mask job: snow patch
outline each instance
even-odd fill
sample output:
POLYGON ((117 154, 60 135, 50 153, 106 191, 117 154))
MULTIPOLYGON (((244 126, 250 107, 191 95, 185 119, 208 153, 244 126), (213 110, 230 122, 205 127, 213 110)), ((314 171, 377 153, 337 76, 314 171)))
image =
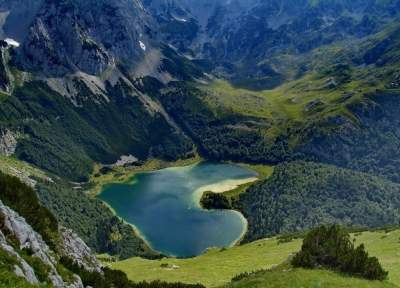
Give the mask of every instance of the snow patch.
POLYGON ((15 47, 19 47, 20 45, 20 43, 16 41, 15 40, 10 38, 7 38, 3 40, 9 45, 15 47))
POLYGON ((139 44, 142 50, 145 51, 146 51, 146 46, 143 42, 139 40, 139 44))
POLYGON ((179 18, 175 16, 174 15, 174 19, 179 22, 187 22, 187 19, 181 18, 179 18))

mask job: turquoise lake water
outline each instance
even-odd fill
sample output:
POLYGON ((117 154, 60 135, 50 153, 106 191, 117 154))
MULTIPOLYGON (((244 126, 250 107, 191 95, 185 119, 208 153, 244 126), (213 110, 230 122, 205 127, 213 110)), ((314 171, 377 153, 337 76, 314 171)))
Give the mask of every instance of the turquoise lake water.
POLYGON ((169 256, 186 257, 198 255, 204 252, 208 247, 226 247, 231 245, 241 238, 246 229, 247 222, 239 212, 228 210, 203 210, 199 205, 202 187, 220 183, 229 180, 245 179, 257 176, 255 172, 236 165, 203 162, 192 166, 173 168, 138 174, 127 183, 121 184, 109 184, 103 187, 103 192, 97 197, 104 201, 114 209, 115 213, 127 222, 134 225, 152 248, 169 256))

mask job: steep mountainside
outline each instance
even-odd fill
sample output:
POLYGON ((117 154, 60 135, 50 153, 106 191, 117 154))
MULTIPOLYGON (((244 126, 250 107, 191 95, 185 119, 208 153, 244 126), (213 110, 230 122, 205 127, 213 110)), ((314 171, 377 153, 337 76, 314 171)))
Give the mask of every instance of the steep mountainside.
MULTIPOLYGON (((79 264, 89 271, 101 272, 101 266, 83 241, 70 231, 58 226, 57 222, 50 212, 39 204, 33 190, 15 178, 0 173, 0 252, 1 256, 0 265, 0 271, 14 272, 17 276, 25 278, 30 284, 49 283, 55 287, 84 287, 81 278, 66 269, 60 262, 60 257, 71 257, 79 264), (2 201, 15 208, 19 213, 4 205, 2 201)), ((7 279, 0 280, 1 285, 6 284, 7 279)))
MULTIPOLYGON (((155 157, 173 160, 193 155, 193 143, 185 133, 195 141, 204 155, 212 158, 275 163, 296 158, 310 158, 349 167, 343 157, 362 155, 354 145, 345 148, 348 153, 329 158, 323 153, 338 140, 329 138, 332 131, 340 134, 343 142, 358 142, 371 137, 375 128, 380 145, 391 140, 379 133, 384 127, 371 118, 370 110, 386 101, 380 95, 396 95, 398 28, 387 24, 396 19, 398 1, 381 2, 371 1, 302 1, 251 1, 206 1, 199 4, 212 8, 209 18, 190 1, 144 1, 145 7, 134 1, 45 1, 31 12, 32 20, 19 47, 3 48, 4 92, 12 95, 3 98, 0 114, 2 134, 12 135, 17 143, 15 153, 20 158, 52 172, 74 180, 85 180, 94 162, 113 163, 123 154, 131 154, 140 159, 155 157), (193 56, 206 58, 192 61, 160 43, 173 34, 182 37, 186 34, 175 31, 170 36, 164 25, 171 25, 178 29, 201 29, 193 35, 193 42, 201 38, 214 45, 215 55, 200 52, 184 41, 179 45, 192 51, 193 56), (228 76, 234 86, 200 85, 186 82, 203 77, 202 70, 228 76), (227 71, 224 62, 230 65, 237 77, 217 71, 227 71), (233 21, 223 22, 226 17, 235 18, 234 25, 224 27, 233 21), (263 88, 277 87, 273 91, 253 91, 263 88), (166 84, 173 79, 185 82, 166 84), (238 90, 237 85, 253 89, 238 90), (208 19, 206 25, 196 18, 208 19), (346 134, 351 133, 352 140, 346 139, 346 134), (307 48, 302 42, 314 45, 307 48), (159 128, 156 134, 153 127, 159 128)), ((389 164, 384 167, 369 167, 360 160, 350 167, 365 171, 390 170, 389 164)), ((26 12, 5 1, 2 8, 11 15, 26 12)), ((385 124, 395 121, 389 110, 384 109, 385 124)), ((7 25, 13 18, 5 17, 4 33, 13 36, 7 25)), ((365 143, 370 155, 375 149, 372 143, 365 143)))
POLYGON ((201 72, 185 59, 166 47, 151 41, 151 32, 147 26, 152 19, 143 9, 140 2, 130 1, 46 1, 4 1, 0 2, 3 20, 0 24, 5 41, 1 41, 0 154, 9 157, 17 157, 49 172, 56 179, 30 177, 25 166, 18 161, 1 162, 1 170, 18 176, 35 188, 41 202, 48 207, 58 221, 80 235, 93 250, 99 253, 108 253, 124 258, 133 256, 158 257, 136 234, 132 227, 122 222, 103 204, 72 188, 70 181, 86 181, 91 173, 95 162, 110 164, 115 162, 123 155, 133 155, 140 160, 155 157, 167 160, 190 157, 193 153, 193 143, 181 130, 159 104, 145 93, 149 85, 137 75, 151 75, 164 82, 175 78, 191 79, 192 75, 201 76, 201 72), (18 17, 23 19, 17 29, 14 25, 18 17))
POLYGON ((139 1, 120 0, 116 1, 56 1, 46 0, 40 9, 31 25, 27 36, 23 42, 21 64, 24 68, 35 71, 39 70, 45 74, 56 75, 63 75, 72 71, 81 71, 89 74, 98 75, 103 72, 109 67, 121 62, 127 65, 132 64, 138 64, 144 57, 145 50, 151 48, 149 44, 150 31, 145 30, 149 28, 145 12, 139 1))
POLYGON ((43 0, 4 0, 0 2, 0 17, 1 35, 2 39, 6 38, 10 38, 14 39, 19 42, 22 42, 27 35, 30 26, 32 22, 33 22, 43 3, 43 0))
POLYGON ((188 288, 205 288, 201 285, 187 285, 180 283, 148 282, 135 283, 129 280, 123 272, 107 268, 100 264, 88 246, 74 233, 58 224, 54 216, 44 207, 39 203, 35 193, 32 188, 22 183, 16 178, 0 173, 0 287, 14 287, 18 288, 33 287, 72 288, 82 288, 86 287, 107 288, 121 287, 132 288, 165 288, 169 287, 188 288))
MULTIPOLYGON (((288 160, 305 159, 330 163, 362 171, 375 173, 399 181, 395 166, 399 159, 397 151, 399 134, 397 129, 398 115, 395 108, 399 106, 399 80, 398 69, 400 65, 399 42, 399 24, 388 25, 385 30, 357 41, 352 45, 338 43, 334 46, 325 46, 291 59, 298 59, 291 65, 292 69, 301 69, 305 64, 305 70, 294 80, 288 81, 274 89, 258 91, 240 88, 225 81, 216 80, 206 85, 191 83, 174 83, 161 90, 158 97, 167 110, 186 132, 199 146, 203 154, 213 159, 256 162, 257 163, 277 163, 288 160)), ((289 65, 288 60, 283 60, 280 65, 289 65)))
POLYGON ((396 18, 400 7, 400 2, 396 0, 386 1, 311 1, 307 0, 295 1, 286 0, 250 1, 190 1, 185 0, 165 1, 148 1, 150 8, 156 2, 158 7, 170 8, 157 10, 161 24, 167 35, 166 40, 181 50, 196 56, 211 59, 218 74, 227 76, 239 85, 261 89, 274 87, 282 83, 284 79, 289 77, 277 63, 283 55, 298 55, 318 47, 340 41, 360 38, 379 31, 383 25, 396 18), (180 21, 175 17, 167 16, 183 10, 186 21, 180 21), (176 33, 178 26, 180 31, 192 31, 189 33, 176 33))
POLYGON ((400 185, 374 176, 332 166, 307 162, 294 162, 286 164, 278 165, 270 179, 264 181, 249 188, 247 192, 241 195, 236 205, 244 214, 249 222, 249 231, 246 237, 247 242, 277 234, 291 233, 311 228, 318 224, 339 223, 346 226, 367 227, 380 227, 386 225, 398 225, 400 220, 399 216, 400 202, 400 185))
MULTIPOLYGON (((118 160, 121 155, 131 154, 140 159, 151 157, 159 157, 170 160, 189 156, 193 150, 191 142, 180 130, 164 111, 162 107, 138 89, 145 90, 140 80, 133 80, 132 76, 144 73, 159 77, 159 79, 181 77, 184 73, 174 70, 170 57, 178 57, 171 51, 168 58, 163 56, 163 48, 152 48, 147 23, 148 16, 138 1, 49 1, 43 1, 26 33, 19 48, 4 44, 2 73, 4 93, 12 94, 2 99, 1 112, 1 130, 20 135, 16 151, 18 157, 54 173, 78 181, 86 179, 92 168, 93 162, 112 163, 118 160), (160 130, 154 134, 154 126, 160 130)), ((21 8, 11 5, 10 11, 3 13, 25 13, 21 8)), ((7 17, 4 26, 6 36, 13 37, 13 32, 7 32, 7 22, 12 20, 7 17)))

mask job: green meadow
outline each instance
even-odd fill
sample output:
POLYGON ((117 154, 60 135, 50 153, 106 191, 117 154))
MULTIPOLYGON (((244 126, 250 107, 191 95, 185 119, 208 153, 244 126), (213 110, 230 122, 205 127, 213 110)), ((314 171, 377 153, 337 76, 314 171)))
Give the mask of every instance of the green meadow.
POLYGON ((294 253, 300 249, 302 240, 297 239, 284 243, 279 243, 278 238, 266 239, 226 249, 212 249, 200 256, 194 258, 184 259, 165 258, 160 260, 147 260, 140 258, 133 258, 123 261, 108 264, 127 273, 128 277, 134 281, 149 280, 161 280, 173 282, 180 281, 186 283, 201 283, 209 287, 266 287, 270 288, 277 287, 309 288, 318 287, 344 287, 377 288, 396 287, 400 282, 400 230, 386 232, 382 231, 357 233, 353 235, 358 244, 364 243, 370 255, 378 257, 384 268, 389 271, 389 277, 387 281, 370 281, 349 277, 325 270, 314 270, 292 269, 286 264, 281 266, 294 253), (272 270, 259 272, 245 279, 228 284, 232 278, 244 272, 252 272, 271 269, 272 270))

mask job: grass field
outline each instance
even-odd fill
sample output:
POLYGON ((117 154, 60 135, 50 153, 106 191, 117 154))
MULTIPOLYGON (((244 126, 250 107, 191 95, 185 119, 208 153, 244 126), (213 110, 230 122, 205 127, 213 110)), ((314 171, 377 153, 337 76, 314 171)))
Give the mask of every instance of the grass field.
POLYGON ((277 269, 277 270, 258 273, 240 281, 234 282, 223 287, 230 288, 396 288, 397 286, 386 281, 382 282, 378 281, 371 281, 354 278, 341 275, 329 271, 323 270, 286 269, 277 269))
POLYGON ((147 260, 139 258, 134 258, 112 264, 112 267, 126 272, 129 278, 135 281, 160 279, 171 282, 178 281, 186 283, 201 283, 209 287, 216 287, 227 283, 236 275, 246 271, 248 272, 255 271, 262 269, 268 269, 285 261, 289 255, 300 249, 301 240, 296 240, 289 243, 277 245, 277 239, 273 238, 268 240, 263 240, 241 246, 234 247, 230 249, 212 249, 205 254, 195 258, 185 259, 177 259, 147 260))
POLYGON ((326 82, 328 79, 316 74, 310 74, 298 80, 289 82, 272 90, 256 91, 233 87, 229 82, 222 80, 216 80, 210 85, 199 86, 206 94, 205 100, 207 104, 218 112, 226 109, 242 115, 259 117, 272 120, 277 124, 288 120, 298 122, 309 121, 316 117, 319 118, 329 114, 343 114, 349 116, 348 112, 343 104, 358 99, 362 93, 366 93, 372 89, 361 82, 355 81, 348 83, 334 89, 330 89, 326 88, 326 82), (358 91, 350 98, 344 98, 344 94, 350 91, 358 91))
POLYGON ((386 270, 389 271, 389 281, 395 284, 400 286, 400 230, 396 230, 385 233, 384 231, 372 232, 364 232, 360 234, 362 235, 355 236, 358 244, 364 243, 368 252, 372 256, 376 256, 380 261, 386 270))
MULTIPOLYGON (((216 287, 225 285, 235 276, 244 272, 251 272, 274 267, 285 261, 293 253, 299 250, 302 240, 295 240, 291 242, 279 244, 277 238, 271 238, 227 249, 213 249, 203 255, 188 259, 177 259, 147 260, 139 258, 133 258, 111 264, 113 268, 119 269, 127 273, 128 277, 134 281, 149 280, 181 281, 188 283, 201 283, 209 287, 216 287)), ((302 287, 307 288, 319 287, 323 288, 328 287, 394 287, 400 283, 400 229, 386 233, 385 231, 359 233, 354 235, 358 244, 364 243, 371 256, 378 257, 385 269, 389 271, 389 279, 383 283, 366 281, 345 277, 326 271, 307 271, 303 270, 285 271, 279 269, 254 276, 251 282, 245 283, 237 282, 232 287, 302 287), (264 281, 275 284, 269 286, 265 286, 264 281)))
MULTIPOLYGON (((223 80, 216 80, 210 85, 199 85, 200 89, 204 92, 203 102, 217 115, 221 117, 225 115, 235 114, 263 119, 270 125, 261 131, 266 137, 272 141, 292 127, 302 127, 311 123, 318 123, 322 119, 326 119, 334 115, 340 115, 346 117, 355 123, 357 120, 347 107, 348 104, 363 98, 364 93, 368 92, 369 88, 363 83, 356 81, 348 83, 334 89, 330 89, 326 88, 326 82, 330 80, 317 75, 310 74, 298 80, 289 82, 272 90, 254 91, 235 87, 228 82, 223 80), (353 95, 349 98, 349 94, 353 95)), ((290 145, 295 145, 299 141, 299 135, 291 135, 290 145)))

